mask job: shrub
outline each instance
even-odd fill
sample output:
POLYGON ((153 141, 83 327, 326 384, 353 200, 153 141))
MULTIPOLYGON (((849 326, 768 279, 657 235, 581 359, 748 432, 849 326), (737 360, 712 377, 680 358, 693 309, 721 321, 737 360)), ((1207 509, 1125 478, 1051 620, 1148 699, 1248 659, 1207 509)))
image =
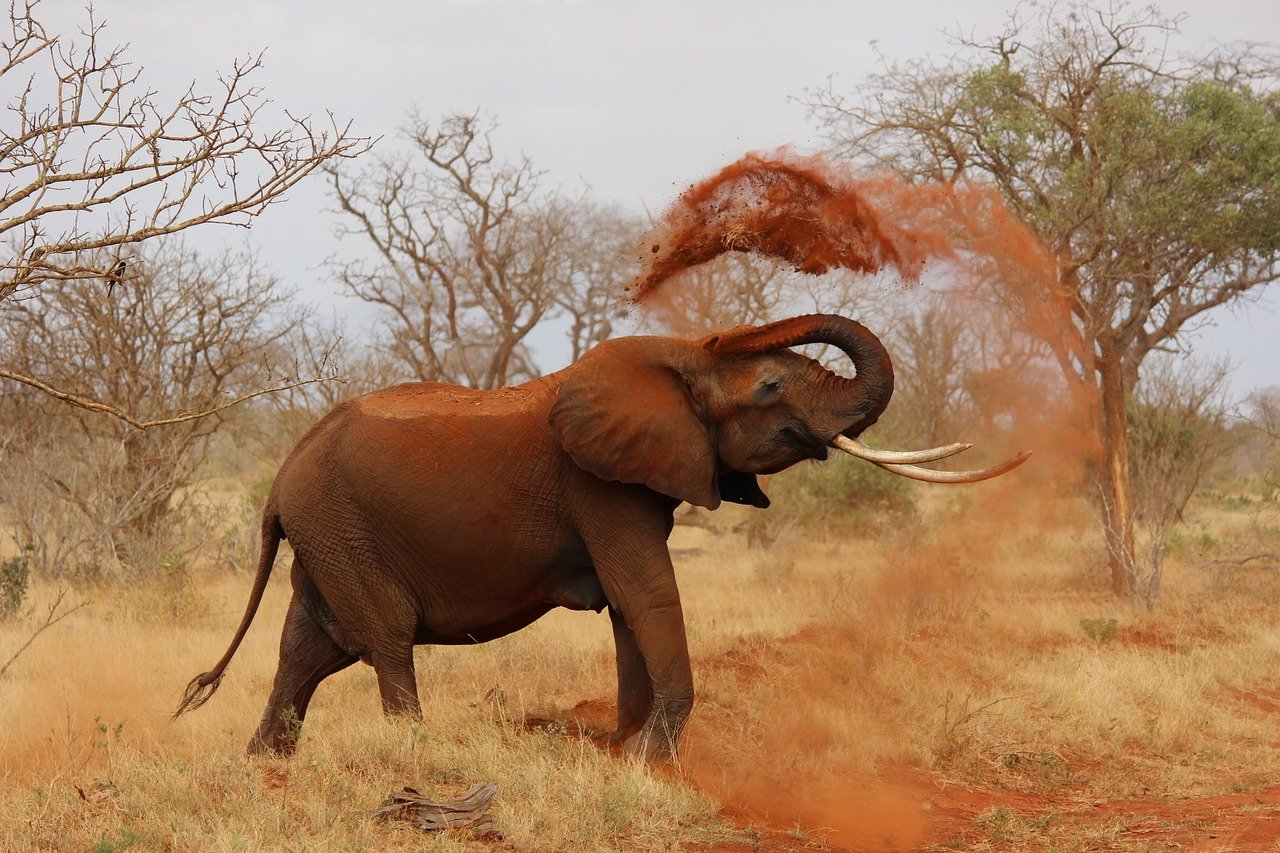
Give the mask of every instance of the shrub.
POLYGON ((0 562, 0 620, 12 618, 19 612, 26 596, 30 575, 30 561, 34 546, 27 543, 18 555, 0 562))
POLYGON ((767 489, 774 505, 760 519, 771 529, 793 527, 808 529, 852 526, 877 532, 913 519, 916 515, 916 492, 910 482, 864 461, 850 458, 842 454, 825 463, 796 466, 772 478, 767 489))
POLYGON ((1104 645, 1116 639, 1118 632, 1118 624, 1116 618, 1082 618, 1079 623, 1083 631, 1087 637, 1100 645, 1104 645))

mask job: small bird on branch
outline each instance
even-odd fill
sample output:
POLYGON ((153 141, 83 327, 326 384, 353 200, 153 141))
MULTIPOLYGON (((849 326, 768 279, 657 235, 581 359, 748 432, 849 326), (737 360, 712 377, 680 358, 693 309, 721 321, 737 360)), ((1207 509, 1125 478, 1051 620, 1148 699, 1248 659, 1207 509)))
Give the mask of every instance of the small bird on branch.
POLYGON ((123 280, 128 263, 126 259, 120 259, 113 268, 109 275, 109 279, 108 298, 112 295, 115 285, 123 280))

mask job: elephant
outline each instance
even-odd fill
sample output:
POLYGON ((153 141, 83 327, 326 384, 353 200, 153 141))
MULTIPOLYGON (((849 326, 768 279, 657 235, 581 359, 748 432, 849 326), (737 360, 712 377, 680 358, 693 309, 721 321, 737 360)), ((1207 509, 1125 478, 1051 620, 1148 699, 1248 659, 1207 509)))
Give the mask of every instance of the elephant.
POLYGON ((259 606, 281 539, 292 544, 292 593, 281 638, 279 664, 265 712, 249 744, 249 753, 291 753, 313 692, 322 680, 360 660, 373 666, 384 713, 420 716, 413 652, 415 644, 480 644, 519 630, 556 607, 609 613, 616 648, 617 722, 612 741, 632 753, 658 760, 672 755, 694 702, 694 685, 679 592, 667 543, 677 505, 684 502, 714 510, 724 501, 764 508, 771 503, 756 479, 809 459, 825 459, 832 444, 908 476, 981 479, 1001 473, 1014 463, 980 472, 931 472, 908 463, 943 458, 968 444, 904 454, 869 449, 856 438, 885 412, 895 383, 890 355, 866 326, 842 316, 813 314, 688 340, 658 336, 621 337, 601 342, 570 367, 514 387, 485 391, 438 383, 404 383, 343 402, 310 428, 279 468, 262 515, 261 556, 246 610, 227 651, 212 669, 191 680, 175 716, 203 705, 217 689, 259 606), (790 348, 809 343, 833 344, 852 360, 855 375, 846 378, 790 348))

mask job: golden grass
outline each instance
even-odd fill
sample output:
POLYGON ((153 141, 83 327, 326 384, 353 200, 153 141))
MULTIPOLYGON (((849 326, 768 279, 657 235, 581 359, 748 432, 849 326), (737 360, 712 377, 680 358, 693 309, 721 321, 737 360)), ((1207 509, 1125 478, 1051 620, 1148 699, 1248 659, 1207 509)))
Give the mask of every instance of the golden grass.
MULTIPOLYGON (((1068 805, 1127 797, 1178 798, 1260 788, 1280 776, 1275 717, 1249 696, 1280 687, 1280 627, 1274 610, 1280 583, 1262 573, 1235 573, 1227 583, 1203 570, 1204 554, 1188 551, 1170 562, 1165 605, 1154 613, 1122 607, 1099 591, 1078 526, 995 540, 983 526, 949 529, 945 506, 931 512, 930 534, 886 540, 790 541, 767 551, 749 551, 736 539, 678 527, 674 540, 699 693, 679 773, 658 772, 597 749, 591 742, 521 725, 527 716, 565 718, 580 700, 609 700, 614 690, 612 644, 607 617, 561 611, 510 637, 475 648, 419 648, 419 679, 426 719, 421 725, 381 717, 372 670, 359 664, 321 685, 293 759, 248 759, 242 752, 266 700, 288 594, 286 554, 220 692, 208 705, 174 723, 167 720, 184 684, 220 656, 243 609, 249 575, 193 570, 193 580, 76 591, 94 603, 38 639, 0 685, 0 849, 303 849, 315 850, 468 849, 465 835, 427 839, 407 826, 376 824, 366 817, 382 798, 407 783, 432 796, 452 797, 479 780, 497 783, 496 816, 510 846, 518 850, 651 849, 743 839, 737 824, 761 820, 831 844, 932 843, 918 779, 1055 800, 1053 809, 987 810, 966 829, 965 843, 1050 839, 1062 845, 1122 843, 1124 823, 1088 822, 1068 805), (1079 625, 1083 618, 1116 618, 1120 630, 1113 641, 1091 640, 1079 625)), ((1221 542, 1246 527, 1247 516, 1206 505, 1192 521, 1221 542)), ((0 657, 25 637, 29 621, 0 625, 0 657)))

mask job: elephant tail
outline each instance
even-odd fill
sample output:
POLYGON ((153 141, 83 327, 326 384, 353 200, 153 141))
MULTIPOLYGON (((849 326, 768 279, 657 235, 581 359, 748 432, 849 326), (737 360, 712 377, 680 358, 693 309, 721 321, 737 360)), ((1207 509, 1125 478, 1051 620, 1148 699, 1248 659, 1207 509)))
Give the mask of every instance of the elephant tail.
POLYGON ((283 532, 272 500, 268 505, 263 518, 260 561, 248 603, 240 624, 226 652, 212 670, 200 674, 188 683, 180 703, 172 718, 176 718, 189 711, 199 708, 209 700, 219 687, 225 670, 250 627, 260 603, 273 567, 283 532))

